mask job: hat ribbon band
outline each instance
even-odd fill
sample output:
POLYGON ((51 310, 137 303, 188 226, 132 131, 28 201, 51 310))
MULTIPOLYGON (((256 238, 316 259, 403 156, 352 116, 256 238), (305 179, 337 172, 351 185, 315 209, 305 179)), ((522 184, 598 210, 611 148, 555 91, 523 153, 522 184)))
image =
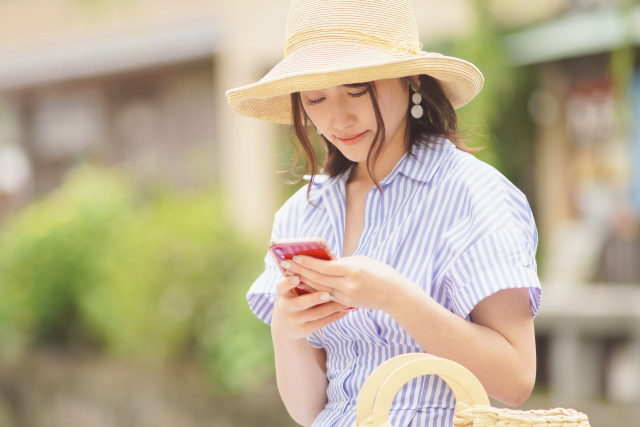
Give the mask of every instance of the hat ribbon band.
POLYGON ((393 40, 377 35, 370 34, 356 30, 349 30, 342 28, 324 28, 298 32, 290 36, 285 43, 284 58, 296 50, 310 45, 332 43, 353 43, 367 46, 384 51, 391 55, 405 56, 410 55, 431 55, 433 54, 422 51, 422 44, 418 41, 414 39, 393 40))

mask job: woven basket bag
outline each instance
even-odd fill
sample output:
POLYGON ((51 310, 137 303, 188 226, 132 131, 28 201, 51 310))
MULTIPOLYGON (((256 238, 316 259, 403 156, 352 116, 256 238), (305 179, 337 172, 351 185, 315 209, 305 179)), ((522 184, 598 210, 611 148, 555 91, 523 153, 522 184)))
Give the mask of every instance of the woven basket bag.
POLYGON ((454 426, 485 427, 590 427, 587 415, 572 409, 557 408, 548 410, 532 410, 528 411, 498 408, 490 406, 489 398, 479 380, 467 369, 455 362, 421 353, 410 353, 391 358, 376 369, 368 378, 361 389, 357 404, 357 417, 353 427, 392 427, 388 418, 391 405, 396 394, 409 380, 426 375, 438 375, 451 387, 457 401, 454 418, 454 426))

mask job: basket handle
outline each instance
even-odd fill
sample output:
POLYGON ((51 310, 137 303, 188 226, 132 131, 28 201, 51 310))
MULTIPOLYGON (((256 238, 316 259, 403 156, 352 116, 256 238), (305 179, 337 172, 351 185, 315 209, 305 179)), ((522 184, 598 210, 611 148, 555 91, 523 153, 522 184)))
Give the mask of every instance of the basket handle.
POLYGON ((418 377, 428 375, 436 375, 442 378, 452 390, 458 402, 462 402, 470 406, 482 405, 490 406, 489 399, 480 381, 467 369, 461 365, 450 360, 434 357, 422 358, 405 363, 390 374, 383 383, 376 397, 372 416, 373 426, 378 426, 388 422, 389 412, 394 398, 399 390, 409 381, 418 377))
POLYGON ((423 353, 408 353, 396 356, 389 359, 377 367, 368 377, 362 386, 357 399, 356 415, 357 425, 362 425, 365 421, 372 413, 375 400, 380 388, 386 379, 397 369, 408 362, 427 359, 436 357, 423 353))

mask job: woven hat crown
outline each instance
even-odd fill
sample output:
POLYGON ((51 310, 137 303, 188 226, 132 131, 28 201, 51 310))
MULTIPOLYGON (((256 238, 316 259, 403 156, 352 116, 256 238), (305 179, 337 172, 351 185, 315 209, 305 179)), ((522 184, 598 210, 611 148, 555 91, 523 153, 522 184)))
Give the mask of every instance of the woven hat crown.
POLYGON ((409 0, 293 0, 289 12, 284 53, 285 57, 298 49, 315 44, 325 44, 354 43, 387 52, 392 55, 397 54, 422 54, 415 17, 409 0))
POLYGON ((292 0, 287 23, 284 58, 258 82, 227 91, 229 105, 236 111, 244 115, 278 123, 292 123, 291 93, 327 88, 332 86, 425 74, 436 79, 453 107, 457 108, 469 102, 482 88, 483 76, 474 65, 461 59, 423 51, 418 36, 418 31, 410 0, 292 0))

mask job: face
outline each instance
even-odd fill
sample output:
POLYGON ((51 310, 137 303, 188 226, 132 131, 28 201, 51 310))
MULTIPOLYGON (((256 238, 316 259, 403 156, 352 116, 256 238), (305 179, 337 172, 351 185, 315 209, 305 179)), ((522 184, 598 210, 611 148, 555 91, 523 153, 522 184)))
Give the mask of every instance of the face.
MULTIPOLYGON (((345 157, 354 162, 365 162, 375 136, 377 125, 374 109, 366 84, 351 84, 333 87, 326 89, 300 92, 302 103, 307 114, 312 122, 325 137, 340 150, 345 157)), ((378 103, 385 128, 386 138, 385 144, 403 143, 409 99, 409 80, 404 78, 378 80, 374 82, 376 88, 378 103)))

